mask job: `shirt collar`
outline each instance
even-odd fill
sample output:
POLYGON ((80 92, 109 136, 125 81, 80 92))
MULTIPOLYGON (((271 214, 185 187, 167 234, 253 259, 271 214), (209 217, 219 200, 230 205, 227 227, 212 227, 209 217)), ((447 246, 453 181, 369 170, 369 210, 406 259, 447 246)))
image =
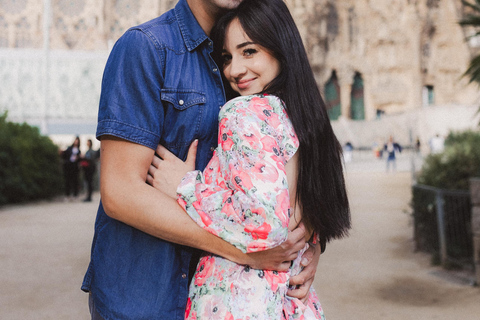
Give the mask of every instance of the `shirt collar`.
POLYGON ((192 12, 186 0, 180 0, 175 7, 175 14, 186 46, 189 51, 192 51, 208 38, 203 30, 200 26, 192 12))

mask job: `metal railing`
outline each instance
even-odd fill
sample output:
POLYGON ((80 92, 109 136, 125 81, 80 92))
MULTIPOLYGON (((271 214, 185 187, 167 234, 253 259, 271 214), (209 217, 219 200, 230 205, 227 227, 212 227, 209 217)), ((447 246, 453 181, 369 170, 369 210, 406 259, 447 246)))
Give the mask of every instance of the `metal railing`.
POLYGON ((414 233, 416 248, 417 250, 430 252, 434 254, 438 254, 441 264, 446 267, 452 265, 461 266, 465 268, 474 268, 473 247, 473 235, 471 225, 471 212, 472 208, 470 199, 470 195, 468 191, 457 191, 441 189, 417 184, 413 186, 413 198, 412 202, 414 219, 414 233))

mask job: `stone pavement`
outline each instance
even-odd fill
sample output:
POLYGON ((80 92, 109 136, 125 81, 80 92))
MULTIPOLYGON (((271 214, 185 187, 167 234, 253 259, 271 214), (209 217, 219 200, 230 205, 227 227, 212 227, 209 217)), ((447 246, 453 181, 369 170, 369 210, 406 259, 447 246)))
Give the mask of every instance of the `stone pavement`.
MULTIPOLYGON (((428 255, 413 252, 411 219, 408 213, 410 197, 410 157, 402 155, 397 164, 398 172, 387 174, 383 160, 371 159, 367 154, 346 165, 346 177, 352 207, 353 229, 349 238, 331 242, 320 261, 315 286, 329 320, 368 320, 451 319, 480 320, 480 289, 472 287, 438 268, 430 266, 428 255)), ((16 320, 73 319, 88 319, 87 295, 79 289, 88 264, 95 216, 99 195, 95 193, 95 201, 91 203, 75 202, 45 202, 0 208, 0 319, 16 320)))

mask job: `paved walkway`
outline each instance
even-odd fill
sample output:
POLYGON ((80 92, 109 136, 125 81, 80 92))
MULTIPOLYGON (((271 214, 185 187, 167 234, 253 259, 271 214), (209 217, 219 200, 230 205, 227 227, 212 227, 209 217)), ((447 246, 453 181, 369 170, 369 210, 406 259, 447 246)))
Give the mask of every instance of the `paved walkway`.
MULTIPOLYGON (((410 158, 406 156, 399 159, 397 166, 398 172, 394 174, 385 173, 385 163, 365 156, 347 164, 346 174, 353 215, 353 229, 349 238, 330 243, 321 259, 315 284, 328 320, 368 320, 451 319, 480 320, 480 288, 474 288, 437 268, 429 265, 429 256, 413 252, 411 219, 408 213, 410 197, 410 158)), ((87 295, 80 291, 80 285, 88 263, 96 209, 99 197, 97 193, 93 203, 71 202, 55 202, 0 208, 0 319, 16 320, 73 319, 88 319, 87 295)))

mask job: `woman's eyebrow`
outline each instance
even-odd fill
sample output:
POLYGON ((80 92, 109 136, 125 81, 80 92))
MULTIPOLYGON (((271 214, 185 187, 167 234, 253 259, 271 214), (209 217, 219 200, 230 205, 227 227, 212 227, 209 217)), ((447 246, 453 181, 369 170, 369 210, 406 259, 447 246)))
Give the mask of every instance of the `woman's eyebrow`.
POLYGON ((239 49, 248 45, 254 44, 254 42, 248 41, 247 42, 243 42, 243 43, 237 45, 236 48, 239 49))

